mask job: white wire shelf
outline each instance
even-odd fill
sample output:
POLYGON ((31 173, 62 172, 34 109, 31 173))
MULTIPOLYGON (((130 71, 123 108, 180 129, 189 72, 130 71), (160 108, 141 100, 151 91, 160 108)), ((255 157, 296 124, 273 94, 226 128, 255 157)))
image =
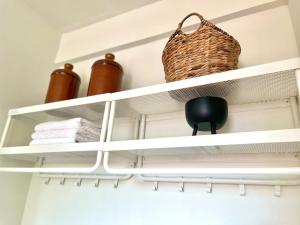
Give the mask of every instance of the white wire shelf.
POLYGON ((181 110, 185 102, 191 99, 202 96, 216 96, 225 98, 231 104, 242 104, 256 102, 268 101, 287 98, 298 95, 298 91, 296 79, 296 70, 300 68, 300 58, 296 58, 287 60, 256 66, 230 71, 174 82, 150 86, 121 92, 113 93, 110 99, 122 103, 121 107, 118 107, 116 114, 118 115, 120 111, 126 111, 130 108, 135 111, 142 114, 152 114, 169 112, 181 110), (123 106, 127 103, 127 107, 123 106))
MULTIPOLYGON (((175 82, 161 84, 108 94, 104 94, 51 103, 13 109, 9 111, 9 116, 23 115, 41 112, 56 116, 82 116, 86 118, 93 117, 93 112, 103 112, 103 108, 97 104, 102 102, 123 100, 121 105, 124 110, 120 109, 116 112, 118 116, 120 110, 127 114, 130 109, 136 112, 144 114, 161 113, 180 110, 185 102, 193 98, 204 96, 217 96, 225 98, 231 104, 238 104, 283 99, 298 95, 297 85, 295 71, 300 68, 300 58, 294 58, 292 59, 250 67, 199 77, 175 82)), ((37 118, 36 113, 32 118, 37 118)))
POLYGON ((43 145, 27 146, 23 146, 7 147, 1 148, 0 152, 0 156, 4 156, 21 160, 30 161, 36 161, 37 157, 42 157, 56 159, 61 159, 66 158, 70 159, 95 157, 97 152, 98 151, 102 150, 103 143, 99 142, 88 142, 84 143, 58 144, 43 145))
POLYGON ((77 117, 81 117, 92 120, 99 120, 99 114, 103 114, 104 109, 105 105, 105 102, 110 101, 111 94, 101 94, 103 95, 98 95, 68 100, 50 103, 19 108, 10 110, 8 116, 24 116, 36 121, 41 121, 48 117, 47 116, 67 118, 77 117))
POLYGON ((198 154, 203 153, 207 154, 246 153, 296 153, 300 152, 300 129, 286 129, 284 130, 258 131, 250 132, 234 133, 210 135, 195 136, 177 137, 161 138, 137 140, 119 141, 108 142, 104 143, 103 150, 109 152, 122 151, 126 151, 131 154, 144 155, 164 155, 169 154, 173 155, 184 154, 198 154))

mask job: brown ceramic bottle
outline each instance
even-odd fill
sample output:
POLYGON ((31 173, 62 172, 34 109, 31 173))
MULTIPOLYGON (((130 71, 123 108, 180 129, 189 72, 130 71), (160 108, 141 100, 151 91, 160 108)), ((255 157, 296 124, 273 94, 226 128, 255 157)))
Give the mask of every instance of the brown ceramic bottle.
POLYGON ((115 56, 110 53, 105 54, 105 59, 102 59, 95 62, 92 67, 92 70, 87 94, 88 96, 100 94, 116 92, 120 90, 123 72, 122 66, 118 63, 114 61, 115 56))
POLYGON ((73 69, 73 65, 71 64, 65 64, 63 69, 58 69, 52 72, 50 81, 46 98, 45 103, 47 103, 65 100, 76 98, 78 94, 79 88, 81 81, 79 75, 72 71, 73 69))

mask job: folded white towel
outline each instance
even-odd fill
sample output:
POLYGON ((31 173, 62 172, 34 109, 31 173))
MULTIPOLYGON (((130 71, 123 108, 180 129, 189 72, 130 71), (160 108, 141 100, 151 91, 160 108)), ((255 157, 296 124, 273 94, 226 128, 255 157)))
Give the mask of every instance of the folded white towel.
POLYGON ((40 139, 32 140, 29 145, 36 145, 53 144, 57 144, 70 143, 74 143, 76 142, 75 138, 55 138, 53 139, 40 139))
POLYGON ((53 121, 49 122, 41 123, 35 126, 34 130, 37 131, 56 130, 72 129, 76 129, 81 127, 83 126, 85 127, 100 128, 100 125, 97 125, 85 119, 81 118, 72 118, 74 119, 70 119, 61 121, 53 121))
POLYGON ((99 139, 100 135, 101 129, 97 128, 86 127, 82 127, 78 129, 71 129, 53 130, 37 131, 33 133, 31 137, 35 140, 38 139, 44 139, 63 138, 74 138, 78 136, 82 136, 83 137, 99 139))

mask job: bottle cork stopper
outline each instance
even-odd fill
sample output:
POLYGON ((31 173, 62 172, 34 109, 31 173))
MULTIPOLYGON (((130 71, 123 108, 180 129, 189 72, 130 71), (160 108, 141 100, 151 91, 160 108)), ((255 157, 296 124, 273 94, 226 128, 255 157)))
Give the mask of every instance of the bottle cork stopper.
POLYGON ((64 66, 64 69, 67 70, 72 71, 73 69, 73 65, 68 63, 67 62, 64 66))
POLYGON ((114 54, 110 53, 106 53, 105 55, 105 59, 108 60, 109 60, 113 61, 115 58, 114 54))

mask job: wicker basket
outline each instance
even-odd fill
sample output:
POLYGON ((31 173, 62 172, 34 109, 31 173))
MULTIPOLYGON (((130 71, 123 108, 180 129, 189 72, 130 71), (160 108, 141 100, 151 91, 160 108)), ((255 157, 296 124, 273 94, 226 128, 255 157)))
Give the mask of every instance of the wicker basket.
POLYGON ((241 50, 239 43, 231 36, 210 22, 206 20, 200 15, 197 13, 191 13, 185 17, 167 43, 163 52, 162 59, 164 66, 165 74, 165 78, 167 82, 196 77, 228 70, 237 69, 238 60, 241 50), (185 20, 194 15, 199 17, 201 21, 201 25, 195 32, 188 34, 183 33, 181 29, 185 20))

